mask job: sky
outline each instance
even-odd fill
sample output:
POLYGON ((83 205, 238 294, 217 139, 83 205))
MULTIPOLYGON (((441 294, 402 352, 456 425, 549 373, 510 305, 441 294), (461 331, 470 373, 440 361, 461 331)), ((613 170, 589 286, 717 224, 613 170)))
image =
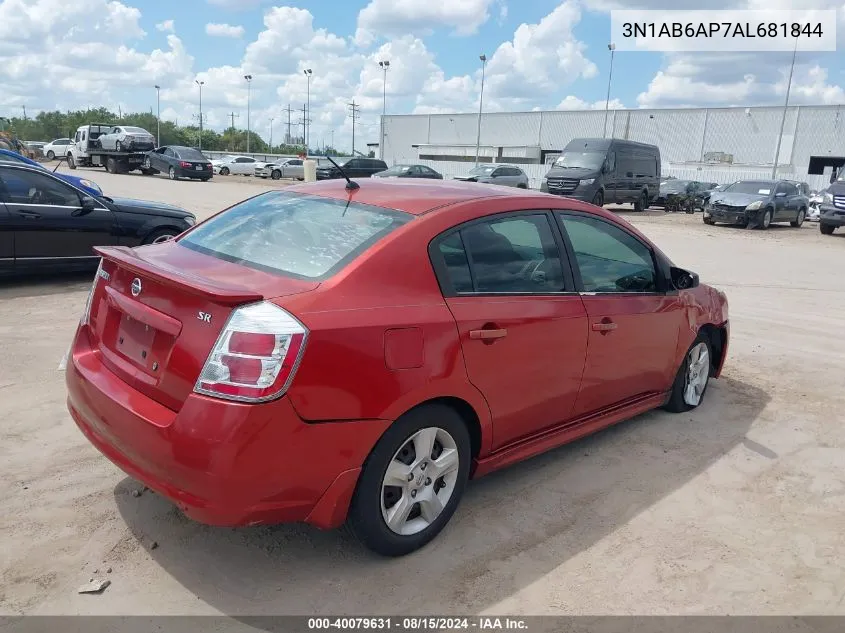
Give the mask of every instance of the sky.
MULTIPOLYGON (((486 55, 484 111, 506 111, 604 109, 608 82, 611 9, 697 9, 702 3, 685 0, 223 0, 0 0, 0 115, 13 116, 47 110, 106 106, 114 111, 156 110, 156 84, 161 86, 161 117, 181 124, 197 121, 201 80, 205 126, 221 130, 232 123, 245 130, 249 104, 249 126, 268 140, 272 121, 275 142, 287 132, 287 105, 294 109, 292 124, 298 122, 310 88, 303 70, 310 69, 311 145, 349 146, 351 134, 350 101, 361 105, 355 143, 377 142, 385 85, 379 61, 390 60, 386 86, 387 113, 477 112, 481 82, 481 54, 486 55), (249 90, 244 75, 253 75, 249 90)), ((777 105, 784 101, 791 54, 615 52, 610 108, 777 105)), ((800 52, 797 59, 790 100, 792 104, 845 104, 845 54, 800 52)), ((839 50, 845 50, 845 0, 708 0, 711 9, 776 8, 824 8, 837 10, 839 50)))

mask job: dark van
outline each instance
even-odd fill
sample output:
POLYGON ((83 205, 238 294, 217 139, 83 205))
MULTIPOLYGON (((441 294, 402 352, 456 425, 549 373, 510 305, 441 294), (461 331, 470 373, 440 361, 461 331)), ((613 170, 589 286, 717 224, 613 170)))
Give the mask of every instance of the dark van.
POLYGON ((549 193, 591 202, 595 205, 633 203, 636 211, 643 211, 658 196, 661 174, 661 163, 660 152, 657 146, 617 139, 593 139, 584 138, 571 140, 542 181, 541 190, 549 193))

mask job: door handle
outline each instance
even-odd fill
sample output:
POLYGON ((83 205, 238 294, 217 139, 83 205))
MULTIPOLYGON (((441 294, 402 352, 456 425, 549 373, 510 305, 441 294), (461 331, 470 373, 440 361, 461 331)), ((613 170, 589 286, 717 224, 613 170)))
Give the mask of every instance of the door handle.
POLYGON ((41 218, 41 214, 36 213, 28 211, 18 210, 17 214, 25 219, 36 220, 41 218))
POLYGON ((603 320, 602 322, 594 323, 592 325, 592 331, 599 332, 605 334, 617 329, 617 324, 609 320, 603 320))
POLYGON ((471 330, 469 333, 471 339, 476 340, 490 341, 503 338, 507 336, 507 329, 481 329, 479 330, 471 330))

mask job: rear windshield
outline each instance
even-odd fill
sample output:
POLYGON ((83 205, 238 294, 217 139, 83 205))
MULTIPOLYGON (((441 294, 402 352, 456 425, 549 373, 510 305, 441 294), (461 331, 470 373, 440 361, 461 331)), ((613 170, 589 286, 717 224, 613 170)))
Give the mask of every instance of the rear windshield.
POLYGON ((137 127, 124 127, 125 132, 131 133, 142 134, 147 134, 149 133, 145 130, 137 127))
POLYGON ((304 279, 320 280, 331 276, 378 240, 412 219, 409 214, 377 207, 308 195, 279 192, 268 192, 241 203, 200 225, 179 241, 181 245, 209 255, 257 269, 304 279))
POLYGON ((199 151, 191 148, 181 148, 177 150, 178 157, 184 160, 199 161, 207 161, 206 157, 199 151))

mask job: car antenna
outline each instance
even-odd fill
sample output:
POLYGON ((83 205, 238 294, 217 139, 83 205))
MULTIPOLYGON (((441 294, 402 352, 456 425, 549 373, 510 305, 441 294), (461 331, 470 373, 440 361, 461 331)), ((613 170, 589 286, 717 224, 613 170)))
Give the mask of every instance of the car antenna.
POLYGON ((341 173, 344 178, 346 179, 347 183, 345 188, 350 191, 356 190, 360 188, 358 184, 350 179, 341 166, 333 160, 330 156, 326 156, 326 159, 330 161, 341 173))

